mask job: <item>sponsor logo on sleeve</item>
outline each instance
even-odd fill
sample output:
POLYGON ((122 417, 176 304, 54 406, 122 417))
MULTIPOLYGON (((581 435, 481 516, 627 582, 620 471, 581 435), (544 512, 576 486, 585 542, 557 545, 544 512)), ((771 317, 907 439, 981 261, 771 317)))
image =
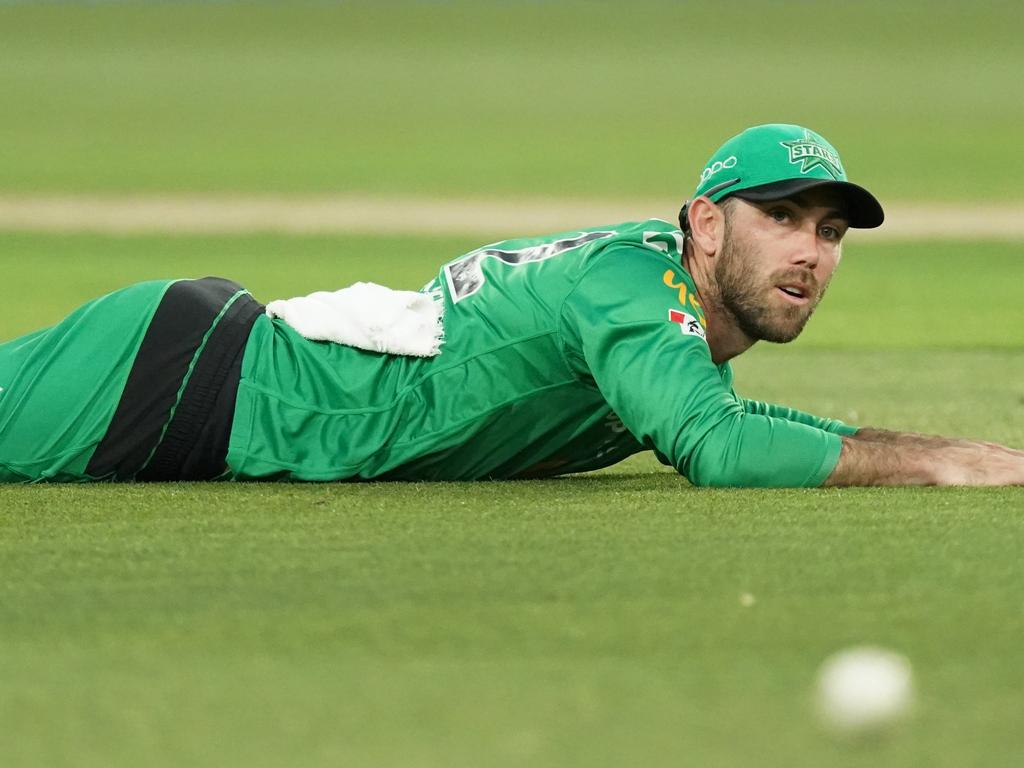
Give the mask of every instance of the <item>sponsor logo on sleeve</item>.
POLYGON ((706 326, 706 321, 703 309, 694 294, 688 290, 686 282, 682 279, 676 280, 677 274, 672 270, 667 270, 663 276, 663 282, 668 288, 678 291, 678 300, 680 305, 689 310, 696 316, 702 326, 706 326))
POLYGON ((695 336, 706 341, 706 335, 703 327, 696 317, 685 312, 673 309, 670 309, 668 313, 670 322, 679 324, 682 334, 687 335, 695 336))

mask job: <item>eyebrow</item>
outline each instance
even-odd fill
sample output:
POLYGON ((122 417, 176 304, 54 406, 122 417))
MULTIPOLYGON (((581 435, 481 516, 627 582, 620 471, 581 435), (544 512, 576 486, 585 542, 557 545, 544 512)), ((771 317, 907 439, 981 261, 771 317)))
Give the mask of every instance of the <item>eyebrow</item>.
MULTIPOLYGON (((812 207, 809 203, 807 196, 803 193, 799 193, 794 196, 773 202, 789 202, 805 210, 812 207)), ((827 211, 824 218, 837 218, 849 222, 849 215, 841 209, 834 208, 827 211)))

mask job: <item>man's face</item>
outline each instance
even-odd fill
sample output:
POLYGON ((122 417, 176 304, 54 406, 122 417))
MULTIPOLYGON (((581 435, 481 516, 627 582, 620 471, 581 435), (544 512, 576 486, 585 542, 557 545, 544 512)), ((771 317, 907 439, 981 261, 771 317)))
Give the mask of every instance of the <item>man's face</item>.
POLYGON ((848 227, 839 196, 826 190, 811 190, 788 199, 754 203, 738 199, 727 207, 724 243, 714 270, 722 305, 732 315, 740 329, 751 339, 787 343, 797 337, 823 296, 840 257, 842 238, 848 227))

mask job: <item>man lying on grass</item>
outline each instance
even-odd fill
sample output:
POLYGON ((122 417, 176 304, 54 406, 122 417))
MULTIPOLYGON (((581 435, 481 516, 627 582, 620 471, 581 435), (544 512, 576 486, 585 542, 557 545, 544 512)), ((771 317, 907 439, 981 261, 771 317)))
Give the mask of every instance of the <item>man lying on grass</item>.
POLYGON ((345 290, 261 305, 237 284, 216 278, 142 283, 88 303, 55 326, 0 345, 0 480, 11 482, 112 480, 261 479, 305 480, 534 478, 598 469, 647 449, 699 486, 793 486, 897 484, 1024 484, 1024 453, 992 444, 863 429, 735 395, 729 361, 759 341, 786 342, 797 337, 828 287, 847 227, 877 227, 884 212, 871 193, 847 181, 837 152, 823 137, 796 125, 757 126, 729 140, 709 159, 692 200, 681 211, 680 228, 659 219, 495 243, 450 261, 419 295, 360 284, 345 290))

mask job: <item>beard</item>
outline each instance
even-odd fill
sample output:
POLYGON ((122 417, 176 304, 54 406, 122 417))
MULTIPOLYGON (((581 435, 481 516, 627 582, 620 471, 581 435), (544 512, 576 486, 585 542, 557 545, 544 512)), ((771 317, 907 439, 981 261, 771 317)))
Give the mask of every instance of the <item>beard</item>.
POLYGON ((827 289, 829 283, 819 286, 814 273, 805 268, 793 267, 779 270, 767 276, 758 273, 756 266, 761 260, 757 258, 756 250, 753 245, 737 243, 727 219, 722 251, 715 267, 715 274, 721 306, 731 315, 740 329, 751 339, 780 343, 790 342, 799 336, 827 289), (808 303, 804 305, 781 303, 775 294, 778 286, 789 282, 800 283, 808 288, 808 303))

